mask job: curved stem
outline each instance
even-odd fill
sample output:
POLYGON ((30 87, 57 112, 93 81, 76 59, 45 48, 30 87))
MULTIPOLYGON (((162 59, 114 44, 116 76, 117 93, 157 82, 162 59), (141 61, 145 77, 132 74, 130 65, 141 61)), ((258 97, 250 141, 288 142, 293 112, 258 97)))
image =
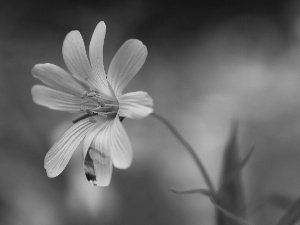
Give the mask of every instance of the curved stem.
POLYGON ((174 135, 181 143, 186 149, 190 154, 200 170, 207 185, 212 193, 215 194, 215 190, 212 183, 207 171, 199 157, 197 155, 193 148, 190 145, 179 133, 171 123, 167 120, 161 116, 153 112, 151 115, 166 125, 169 129, 174 135))

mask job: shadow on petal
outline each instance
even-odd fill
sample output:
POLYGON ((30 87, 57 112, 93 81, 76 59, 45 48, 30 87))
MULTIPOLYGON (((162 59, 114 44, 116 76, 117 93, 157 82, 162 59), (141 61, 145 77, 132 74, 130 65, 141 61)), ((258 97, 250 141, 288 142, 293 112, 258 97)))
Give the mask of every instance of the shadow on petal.
POLYGON ((90 155, 90 150, 92 149, 91 147, 89 148, 84 161, 84 169, 87 180, 91 183, 95 185, 96 177, 94 166, 93 160, 92 159, 90 155))
POLYGON ((99 151, 92 147, 90 147, 86 155, 84 162, 84 169, 87 180, 91 183, 96 186, 108 186, 110 183, 111 178, 112 174, 112 162, 110 156, 101 151, 99 151))

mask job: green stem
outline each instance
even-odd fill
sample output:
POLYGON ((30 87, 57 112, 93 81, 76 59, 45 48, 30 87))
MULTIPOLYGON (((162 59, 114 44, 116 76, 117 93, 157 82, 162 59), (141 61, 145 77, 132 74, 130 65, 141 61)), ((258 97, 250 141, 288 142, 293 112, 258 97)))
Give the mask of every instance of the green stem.
POLYGON ((181 143, 186 149, 190 154, 200 170, 207 185, 211 192, 212 193, 215 195, 215 193, 216 193, 213 185, 207 171, 199 157, 197 155, 193 148, 190 145, 179 133, 171 123, 167 120, 161 116, 153 112, 151 115, 166 125, 169 129, 174 135, 181 143))

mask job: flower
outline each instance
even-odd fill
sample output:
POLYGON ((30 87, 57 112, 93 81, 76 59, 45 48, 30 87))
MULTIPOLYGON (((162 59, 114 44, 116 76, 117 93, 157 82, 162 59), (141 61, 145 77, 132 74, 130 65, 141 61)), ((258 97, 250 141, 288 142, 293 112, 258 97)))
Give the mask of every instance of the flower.
POLYGON ((33 101, 37 104, 45 106, 51 109, 64 111, 72 113, 88 113, 84 117, 69 128, 54 144, 45 156, 44 166, 49 177, 56 177, 63 171, 77 147, 82 143, 84 162, 84 169, 88 180, 96 186, 109 186, 113 166, 120 169, 127 169, 132 164, 132 147, 128 136, 121 122, 123 118, 139 119, 148 116, 153 110, 153 101, 147 93, 141 91, 122 94, 123 90, 144 64, 147 54, 147 48, 140 40, 131 39, 125 42, 113 57, 106 76, 103 64, 103 46, 106 29, 105 22, 99 22, 95 29, 89 47, 89 61, 87 56, 83 40, 79 31, 71 31, 66 37, 63 44, 62 51, 64 60, 70 73, 55 65, 47 63, 35 65, 32 70, 33 76, 39 79, 48 86, 36 85, 32 88, 33 101))

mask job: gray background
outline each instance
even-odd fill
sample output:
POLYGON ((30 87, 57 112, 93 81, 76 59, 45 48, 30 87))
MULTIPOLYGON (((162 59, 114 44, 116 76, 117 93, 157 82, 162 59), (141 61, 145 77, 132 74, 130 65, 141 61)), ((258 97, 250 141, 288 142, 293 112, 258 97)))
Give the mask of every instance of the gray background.
MULTIPOLYGON (((1 4, 0 17, 0 223, 12 225, 65 225, 120 224, 124 225, 159 224, 214 225, 214 209, 205 197, 175 195, 167 189, 172 186, 182 188, 206 186, 189 156, 162 124, 150 117, 139 121, 125 119, 124 124, 134 147, 134 163, 128 170, 114 170, 111 185, 107 188, 95 188, 86 181, 83 170, 81 152, 76 152, 65 170, 59 177, 52 179, 48 178, 43 167, 44 156, 58 136, 69 127, 76 116, 48 109, 34 104, 30 92, 31 87, 40 82, 32 77, 31 68, 38 63, 52 63, 65 68, 61 52, 62 43, 67 33, 72 30, 79 30, 88 46, 93 30, 99 21, 105 21, 107 28, 104 50, 104 61, 106 70, 111 59, 123 42, 130 38, 140 39, 147 46, 149 54, 145 65, 128 87, 127 91, 145 90, 154 98, 155 111, 167 117, 180 131, 197 151, 217 185, 220 174, 222 156, 232 120, 239 120, 238 137, 241 155, 245 155, 251 146, 256 142, 256 149, 244 172, 244 186, 249 204, 259 205, 267 193, 284 193, 293 198, 299 197, 300 121, 300 5, 295 1, 239 0, 223 1, 213 0, 158 1, 135 0, 129 1, 6 1, 1 4)), ((274 224, 283 212, 278 208, 268 205, 250 214, 250 219, 260 224, 274 224)))

